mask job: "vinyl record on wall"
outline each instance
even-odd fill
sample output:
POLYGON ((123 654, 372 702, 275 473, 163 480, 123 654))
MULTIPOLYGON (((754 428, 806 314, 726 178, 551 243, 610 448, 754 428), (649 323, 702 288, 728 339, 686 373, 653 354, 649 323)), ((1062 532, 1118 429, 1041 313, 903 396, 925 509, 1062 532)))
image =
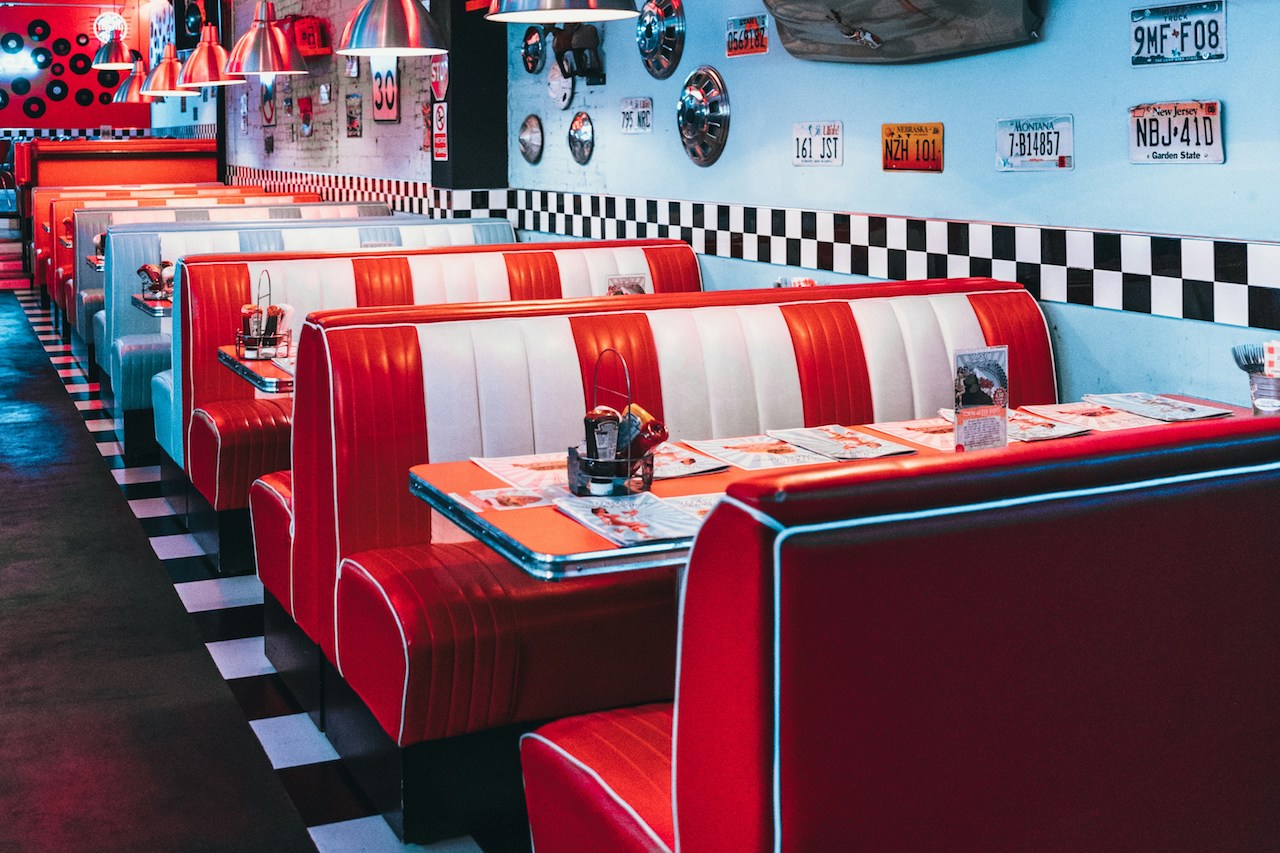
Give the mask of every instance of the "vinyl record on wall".
POLYGON ((16 33, 11 32, 0 36, 0 49, 9 54, 18 54, 23 48, 25 43, 22 37, 16 33))
POLYGON ((59 56, 65 56, 69 54, 71 50, 71 42, 64 38, 57 38, 52 44, 53 53, 59 56))
POLYGON ((82 106, 90 106, 94 100, 94 94, 90 89, 82 88, 76 91, 75 98, 76 103, 82 106))
POLYGON ((9 97, 8 92, 1 88, 0 89, 0 109, 7 107, 9 103, 9 97))
POLYGON ((52 52, 47 48, 42 47, 32 50, 31 57, 33 63, 37 69, 44 69, 49 68, 52 63, 52 52))
POLYGON ((43 116, 46 110, 46 105, 44 100, 38 97, 29 97, 23 103, 23 112, 29 117, 34 119, 43 116))
POLYGON ((78 53, 69 60, 69 65, 73 73, 80 75, 86 74, 91 68, 91 60, 87 55, 78 53))
MULTIPOLYGON (((113 94, 110 92, 103 92, 98 95, 98 102, 103 105, 110 105, 113 101, 113 94)), ((185 104, 185 99, 182 100, 185 104)))
POLYGON ((50 68, 51 73, 56 76, 62 76, 65 72, 65 66, 61 63, 53 63, 50 68))
POLYGON ((54 80, 46 85, 46 95, 50 101, 60 101, 66 98, 69 93, 69 87, 65 81, 61 80, 54 80))
POLYGON ((103 87, 114 90, 119 85, 120 79, 120 73, 112 69, 98 71, 97 78, 98 84, 103 87))
POLYGON ((77 45, 83 47, 89 45, 89 37, 86 33, 81 33, 76 36, 75 41, 77 45))
POLYGON ((31 84, 29 80, 25 78, 19 77, 12 80, 10 87, 15 94, 21 96, 28 94, 31 89, 31 84))
POLYGON ((51 32, 50 26, 48 22, 42 19, 37 19, 30 22, 27 32, 29 37, 34 41, 38 42, 48 38, 51 32))

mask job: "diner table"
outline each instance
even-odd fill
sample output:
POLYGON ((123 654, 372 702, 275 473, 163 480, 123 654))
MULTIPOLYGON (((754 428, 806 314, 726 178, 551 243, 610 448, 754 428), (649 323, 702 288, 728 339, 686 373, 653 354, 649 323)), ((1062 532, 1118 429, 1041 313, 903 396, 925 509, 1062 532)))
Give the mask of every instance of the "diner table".
MULTIPOLYGON (((596 533, 552 505, 504 509, 485 508, 471 496, 473 492, 514 487, 474 460, 417 464, 409 469, 409 491, 467 534, 484 543, 529 574, 545 580, 686 564, 693 541, 693 536, 620 545, 596 533)), ((726 470, 652 481, 651 493, 660 498, 723 493, 731 483, 765 472, 730 466, 726 470)), ((831 461, 831 465, 866 465, 953 452, 911 441, 900 433, 881 432, 873 425, 856 425, 857 429, 912 448, 914 454, 850 461, 831 461)), ((1253 417, 1250 409, 1184 395, 1167 394, 1171 398, 1230 410, 1228 417, 1253 417)), ((1005 448, 975 452, 1007 454, 1013 463, 1037 442, 1010 441, 1005 448)), ((1052 439, 1055 444, 1085 446, 1096 433, 1052 439)), ((1175 430, 1188 420, 1137 428, 1144 430, 1175 430)))
POLYGON ((218 358, 219 362, 250 383, 258 391, 269 394, 292 393, 294 382, 292 358, 248 359, 239 357, 236 345, 225 345, 218 348, 218 358))

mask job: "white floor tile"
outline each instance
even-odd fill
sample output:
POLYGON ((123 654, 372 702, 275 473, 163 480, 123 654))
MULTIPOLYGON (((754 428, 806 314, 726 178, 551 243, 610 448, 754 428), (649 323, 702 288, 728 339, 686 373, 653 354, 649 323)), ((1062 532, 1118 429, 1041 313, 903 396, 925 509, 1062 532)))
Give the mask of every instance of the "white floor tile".
POLYGON ((76 408, 83 412, 99 412, 106 408, 100 400, 75 400, 76 408))
POLYGON ((102 456, 116 456, 123 455, 123 447, 121 443, 117 441, 110 441, 106 442, 99 442, 97 445, 99 451, 102 456))
POLYGON ((78 368, 64 368, 57 370, 57 373, 60 378, 67 379, 85 379, 85 374, 78 368))
POLYGON ((174 534, 170 535, 152 537, 150 541, 152 548, 160 560, 173 559, 203 555, 205 553, 193 536, 189 534, 174 534))
POLYGON ((50 358, 50 362, 53 364, 76 364, 76 358, 71 355, 55 355, 50 358))
POLYGON ((74 384, 65 385, 65 389, 68 393, 91 392, 95 392, 100 390, 99 383, 84 383, 74 384))
POLYGON ((102 418, 85 421, 88 430, 93 433, 104 432, 108 432, 114 430, 115 426, 114 420, 110 418, 102 418))
POLYGON ((123 485, 139 483, 156 482, 160 481, 160 466, 141 466, 114 470, 112 474, 118 484, 123 485))
POLYGON ((128 501, 131 509, 136 518, 150 518, 174 516, 179 514, 169 502, 168 498, 161 497, 157 498, 135 499, 128 501))
POLYGON ((44 350, 48 353, 53 354, 70 352, 70 346, 66 344, 57 343, 59 344, 51 344, 44 346, 44 350))
POLYGON ((37 325, 32 325, 33 330, 39 333, 49 333, 54 331, 53 325, 45 324, 41 324, 37 325))
POLYGON ((336 760, 338 755, 323 733, 318 729, 306 712, 250 721, 250 725, 261 743, 273 767, 277 769, 336 760))
POLYGON ((263 587, 256 575, 241 576, 179 583, 174 586, 187 612, 198 612, 259 604, 263 604, 263 587))
POLYGON ((349 853, 354 850, 363 853, 482 853, 481 848, 469 837, 440 841, 426 846, 401 843, 382 816, 374 816, 310 827, 309 832, 320 853, 349 853))
POLYGON ((56 334, 38 334, 38 340, 43 341, 52 342, 57 341, 61 341, 60 335, 56 334))
POLYGON ((223 678, 227 680, 275 673, 275 668, 265 656, 263 636, 207 643, 206 647, 223 678))

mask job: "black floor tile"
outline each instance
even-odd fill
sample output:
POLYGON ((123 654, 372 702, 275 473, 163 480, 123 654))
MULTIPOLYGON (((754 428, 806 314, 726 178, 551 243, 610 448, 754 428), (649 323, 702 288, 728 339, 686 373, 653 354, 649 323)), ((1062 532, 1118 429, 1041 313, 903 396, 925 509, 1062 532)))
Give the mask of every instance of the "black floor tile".
POLYGON ((206 557, 199 556, 163 560, 162 563, 172 582, 177 583, 199 580, 206 580, 221 577, 214 566, 206 557))
POLYGON ((263 606, 259 604, 205 611, 194 612, 190 614, 203 641, 207 643, 261 636, 263 632, 263 606))
POLYGON ((294 699, 279 676, 274 674, 255 676, 228 680, 228 685, 249 720, 263 719, 300 713, 303 709, 294 699))
POLYGON ((157 498, 163 496, 163 488, 161 483, 156 482, 121 484, 120 489, 126 500, 157 498))
POLYGON ((176 516, 160 516, 139 519, 142 528, 148 537, 166 536, 180 534, 187 532, 180 519, 176 516))
POLYGON ((306 825, 311 826, 371 816, 379 813, 358 788, 351 774, 341 762, 334 761, 278 769, 277 774, 306 825))

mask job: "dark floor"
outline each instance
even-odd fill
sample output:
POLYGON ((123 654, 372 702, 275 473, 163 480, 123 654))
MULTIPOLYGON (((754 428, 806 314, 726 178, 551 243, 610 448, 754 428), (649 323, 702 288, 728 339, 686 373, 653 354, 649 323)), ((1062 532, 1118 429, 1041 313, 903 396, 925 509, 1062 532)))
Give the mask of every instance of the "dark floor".
POLYGON ((479 853, 511 849, 510 838, 455 838, 424 846, 402 844, 357 785, 327 738, 295 704, 264 654, 263 589, 255 575, 220 576, 162 492, 158 467, 126 465, 96 385, 87 381, 30 289, 0 296, 0 398, 0 508, 12 507, 0 546, 0 850, 153 851, 318 849, 319 853, 479 853), (69 507, 91 507, 67 523, 69 507), (311 843, 297 833, 300 820, 311 843))

